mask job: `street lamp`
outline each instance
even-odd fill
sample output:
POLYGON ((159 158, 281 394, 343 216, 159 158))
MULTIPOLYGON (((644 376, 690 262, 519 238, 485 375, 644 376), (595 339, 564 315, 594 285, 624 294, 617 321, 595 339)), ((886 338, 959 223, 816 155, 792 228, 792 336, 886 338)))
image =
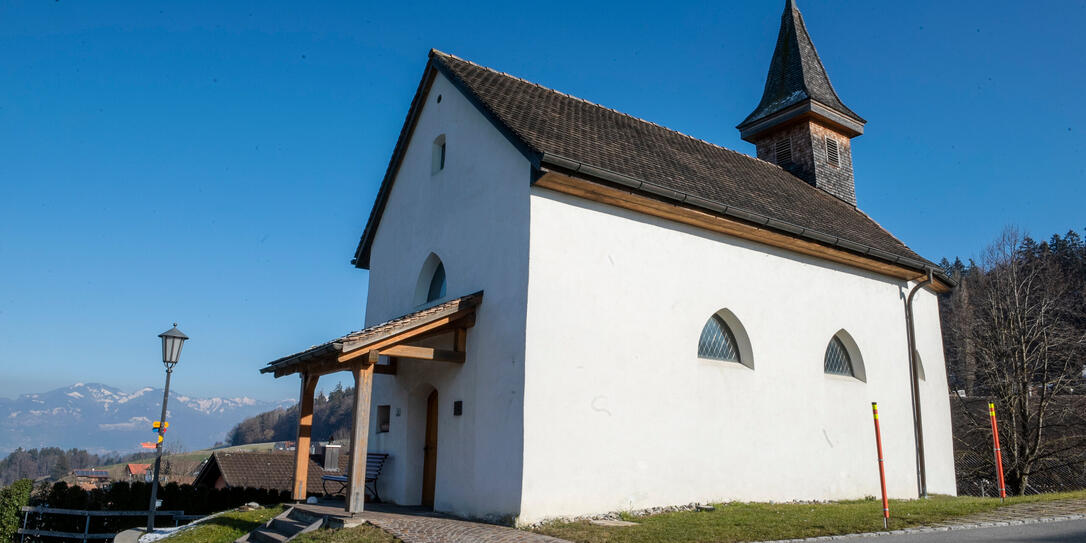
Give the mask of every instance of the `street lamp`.
POLYGON ((171 375, 174 367, 178 362, 183 343, 189 338, 177 328, 177 323, 173 323, 173 328, 159 335, 162 342, 163 363, 166 369, 166 380, 158 429, 159 435, 156 441, 156 452, 149 508, 147 533, 154 532, 155 512, 157 508, 157 493, 163 441, 163 435, 166 430, 166 423, 167 405, 171 375))

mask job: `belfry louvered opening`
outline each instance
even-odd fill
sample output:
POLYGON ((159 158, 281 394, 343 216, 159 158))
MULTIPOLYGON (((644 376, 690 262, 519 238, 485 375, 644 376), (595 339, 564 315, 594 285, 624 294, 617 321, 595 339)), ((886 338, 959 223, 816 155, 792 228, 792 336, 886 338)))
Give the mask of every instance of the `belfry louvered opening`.
POLYGON ((839 146, 837 141, 831 138, 826 137, 827 156, 829 164, 836 166, 840 164, 839 150, 839 146))
POLYGON ((825 373, 847 376, 855 376, 851 359, 847 349, 841 340, 835 336, 831 340, 825 353, 824 366, 825 373))
POLYGON ((790 137, 776 141, 775 148, 775 160, 778 165, 787 165, 792 163, 792 150, 790 137))

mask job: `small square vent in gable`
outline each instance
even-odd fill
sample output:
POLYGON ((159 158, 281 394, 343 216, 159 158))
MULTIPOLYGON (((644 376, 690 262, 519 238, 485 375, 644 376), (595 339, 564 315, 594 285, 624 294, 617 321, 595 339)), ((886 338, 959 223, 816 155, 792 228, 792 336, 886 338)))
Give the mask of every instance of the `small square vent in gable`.
POLYGON ((826 137, 827 155, 829 164, 836 166, 839 165, 839 150, 838 143, 836 140, 826 137))
POLYGON ((775 157, 777 165, 787 165, 792 163, 792 151, 790 137, 776 142, 775 147, 775 157))

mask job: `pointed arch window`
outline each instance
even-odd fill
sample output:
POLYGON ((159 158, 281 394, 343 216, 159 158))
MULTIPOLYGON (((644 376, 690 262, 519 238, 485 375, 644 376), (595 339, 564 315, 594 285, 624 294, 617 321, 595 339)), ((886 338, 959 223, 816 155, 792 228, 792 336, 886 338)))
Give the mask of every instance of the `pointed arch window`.
POLYGON ((703 327, 698 344, 698 356, 704 358, 741 363, 739 347, 734 334, 725 321, 719 315, 713 314, 703 327))
POLYGON ((839 338, 835 336, 831 340, 825 352, 824 365, 825 373, 854 377, 855 375, 852 361, 847 348, 839 338))
POLYGON ((443 298, 446 294, 446 276, 445 269, 442 263, 439 262, 432 276, 428 289, 426 303, 443 298))

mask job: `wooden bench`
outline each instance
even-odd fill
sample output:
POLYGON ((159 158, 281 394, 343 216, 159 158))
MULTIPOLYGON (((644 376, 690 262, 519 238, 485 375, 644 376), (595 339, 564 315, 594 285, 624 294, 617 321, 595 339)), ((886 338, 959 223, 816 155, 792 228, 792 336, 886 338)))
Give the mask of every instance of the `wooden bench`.
MULTIPOLYGON (((374 501, 381 502, 377 489, 377 480, 382 470, 384 464, 389 456, 387 453, 368 453, 366 456, 366 465, 364 490, 369 490, 373 497, 374 501)), ((322 486, 327 495, 345 494, 349 483, 349 477, 342 475, 322 475, 322 486), (339 488, 334 492, 329 492, 329 483, 339 484, 339 488)))

